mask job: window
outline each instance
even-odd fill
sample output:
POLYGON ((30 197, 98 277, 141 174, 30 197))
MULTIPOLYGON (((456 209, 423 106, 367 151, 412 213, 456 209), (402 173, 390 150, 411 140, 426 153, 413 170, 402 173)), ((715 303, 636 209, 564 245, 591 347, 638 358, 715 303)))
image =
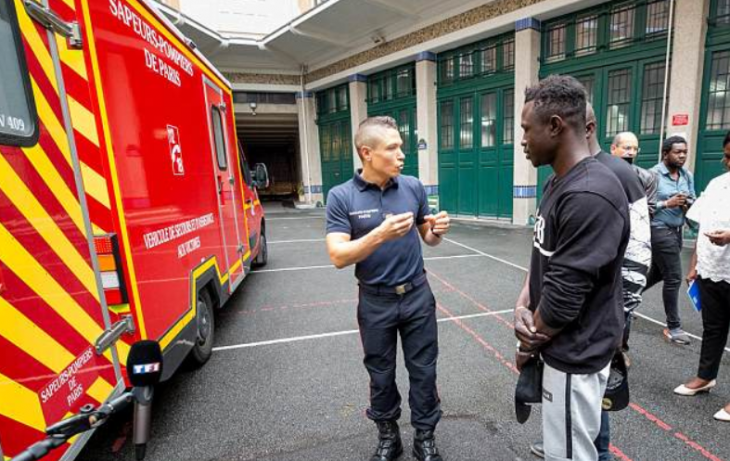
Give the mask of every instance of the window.
POLYGON ((239 141, 238 149, 240 164, 244 179, 245 182, 250 188, 253 184, 253 180, 250 168, 249 167, 242 146, 239 141))
POLYGON ((409 110, 405 109, 406 110, 401 110, 398 114, 398 127, 403 144, 402 149, 403 151, 407 151, 410 146, 410 131, 409 114, 409 110))
POLYGON ((502 45, 503 47, 503 70, 509 70, 514 68, 514 60, 515 44, 514 39, 505 41, 502 45))
POLYGON ((324 162, 330 161, 330 154, 331 150, 330 137, 331 125, 321 125, 321 134, 322 158, 324 162))
POLYGON ((550 61, 560 60, 565 58, 565 49, 566 27, 565 23, 555 26, 548 30, 548 40, 547 44, 548 48, 547 53, 547 60, 550 61))
POLYGON ((721 24, 726 25, 730 24, 730 0, 717 0, 716 7, 714 14, 715 19, 717 24, 721 24))
POLYGON ((410 67, 405 69, 400 69, 397 73, 396 79, 397 93, 398 97, 408 96, 412 94, 414 86, 412 80, 413 76, 410 67))
POLYGON ((647 5, 647 19, 645 31, 646 35, 662 34, 667 31, 669 24, 669 0, 660 0, 652 2, 647 5))
POLYGON ((608 83, 607 128, 606 136, 612 137, 621 132, 629 130, 631 86, 631 73, 630 69, 622 69, 609 72, 608 83))
POLYGON ((494 73, 497 69, 497 49, 496 45, 492 45, 487 48, 480 51, 481 59, 481 73, 494 73))
POLYGON ((665 64, 661 61, 660 63, 648 64, 644 68, 641 109, 641 121, 640 134, 659 134, 662 121, 662 107, 664 83, 665 71, 665 64))
POLYGON ((223 131, 224 127, 221 111, 217 106, 213 105, 211 108, 211 113, 213 132, 215 145, 216 155, 218 166, 221 170, 226 170, 228 165, 227 160, 227 152, 225 143, 225 139, 223 131))
POLYGON ((473 76, 474 70, 473 53, 471 52, 461 54, 460 59, 460 78, 467 78, 473 76))
POLYGON ((710 74, 709 94, 706 123, 706 130, 725 130, 730 129, 730 50, 713 53, 710 74))
POLYGON ((503 139, 502 144, 514 144, 514 89, 503 91, 503 139))
POLYGON ((441 78, 442 82, 447 83, 453 81, 454 77, 454 61, 452 56, 450 56, 442 62, 441 71, 441 78))
POLYGON ((634 36, 635 12, 635 6, 628 7, 624 6, 611 12, 610 21, 610 33, 609 40, 611 48, 618 48, 630 45, 634 36))
POLYGON ((36 117, 35 108, 29 81, 22 44, 18 30, 13 2, 0 2, 0 58, 4 64, 0 68, 0 143, 21 146, 30 146, 35 144, 37 140, 36 117))
POLYGON ((328 110, 327 112, 329 113, 333 113, 337 112, 337 106, 336 93, 332 92, 333 91, 328 91, 326 98, 328 110))
POLYGON ((370 80, 368 85, 369 89, 369 102, 374 103, 379 102, 381 98, 380 89, 380 79, 375 78, 370 80))
POLYGON ((587 76, 579 76, 575 78, 585 87, 587 97, 587 102, 592 104, 594 100, 594 88, 595 78, 592 74, 587 76))
POLYGON ((598 15, 591 15, 578 19, 576 23, 576 37, 575 52, 576 56, 580 56, 590 54, 596 52, 597 48, 598 24, 598 15))
POLYGON ((460 149, 465 150, 472 149, 474 144, 473 141, 474 123, 473 104, 473 99, 470 97, 461 99, 460 106, 460 149))
POLYGON ((384 86, 384 90, 383 92, 384 96, 384 100, 390 100, 394 98, 394 79, 392 73, 387 73, 383 80, 384 86))
POLYGON ((487 93, 481 95, 481 147, 492 147, 496 146, 497 109, 496 93, 487 93))
POLYGON ((347 85, 343 85, 338 89, 337 94, 337 101, 338 99, 337 107, 337 111, 348 111, 348 91, 349 89, 347 85))
POLYGON ((454 145, 453 133, 454 123, 453 101, 442 101, 440 109, 440 127, 439 131, 440 147, 446 150, 453 149, 454 145))

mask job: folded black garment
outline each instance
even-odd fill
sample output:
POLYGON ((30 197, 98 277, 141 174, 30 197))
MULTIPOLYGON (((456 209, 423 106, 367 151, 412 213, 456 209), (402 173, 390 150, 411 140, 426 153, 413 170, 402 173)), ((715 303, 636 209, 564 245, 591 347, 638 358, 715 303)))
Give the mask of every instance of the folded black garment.
POLYGON ((531 404, 541 403, 542 397, 543 361, 536 357, 529 360, 522 368, 515 390, 515 408, 517 420, 521 425, 528 420, 531 413, 531 404))

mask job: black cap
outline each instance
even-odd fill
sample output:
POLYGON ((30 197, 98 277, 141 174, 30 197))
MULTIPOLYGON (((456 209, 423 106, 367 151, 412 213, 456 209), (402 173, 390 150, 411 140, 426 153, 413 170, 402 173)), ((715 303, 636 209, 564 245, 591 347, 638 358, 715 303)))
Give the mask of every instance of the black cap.
POLYGON ((542 385, 543 363, 537 357, 528 361, 522 368, 515 390, 515 408, 517 420, 521 425, 528 420, 531 413, 531 404, 541 403, 542 399, 542 385))
POLYGON ((628 406, 630 399, 628 379, 628 372, 623 353, 620 349, 615 353, 611 363, 608 381, 602 404, 602 409, 606 411, 617 411, 625 409, 628 406))

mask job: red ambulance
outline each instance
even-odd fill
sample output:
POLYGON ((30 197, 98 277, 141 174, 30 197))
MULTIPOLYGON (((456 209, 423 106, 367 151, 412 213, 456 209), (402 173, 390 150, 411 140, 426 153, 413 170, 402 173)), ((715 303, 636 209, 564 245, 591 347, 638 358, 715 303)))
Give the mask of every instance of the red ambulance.
MULTIPOLYGON (((184 360, 202 366, 212 354, 215 309, 223 306, 254 265, 267 263, 266 224, 256 189, 269 182, 263 164, 250 169, 237 141, 230 84, 147 0, 0 0, 0 303, 0 459, 7 460, 44 436, 44 429, 88 404, 98 405, 126 388, 123 366, 132 343, 146 338, 160 342, 164 356, 164 380, 170 377, 184 360)), ((49 454, 48 459, 74 459, 88 434, 49 454)))

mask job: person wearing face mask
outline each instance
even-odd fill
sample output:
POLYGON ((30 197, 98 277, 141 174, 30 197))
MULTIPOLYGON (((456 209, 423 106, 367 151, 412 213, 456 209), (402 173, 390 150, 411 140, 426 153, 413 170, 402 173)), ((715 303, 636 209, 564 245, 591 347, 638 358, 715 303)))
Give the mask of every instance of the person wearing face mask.
POLYGON ((658 186, 656 210, 651 222, 652 265, 647 278, 646 291, 660 281, 664 281, 663 292, 663 302, 666 315, 667 327, 663 332, 666 340, 679 345, 690 345, 689 337, 681 327, 678 303, 678 297, 682 279, 681 259, 682 239, 682 230, 686 213, 696 198, 693 175, 684 168, 688 152, 686 140, 679 136, 671 136, 662 143, 662 161, 652 168, 658 178, 658 186))
MULTIPOLYGON (((724 156, 722 161, 727 172, 713 179, 688 213, 687 218, 699 224, 699 231, 694 252, 686 279, 688 283, 694 282, 699 284, 699 295, 703 325, 703 335, 699 366, 696 377, 677 387, 673 392, 683 396, 694 396, 703 392, 707 392, 715 386, 724 350, 730 329, 730 132, 723 141, 724 156)), ((730 402, 713 416, 717 421, 730 422, 730 402)))

